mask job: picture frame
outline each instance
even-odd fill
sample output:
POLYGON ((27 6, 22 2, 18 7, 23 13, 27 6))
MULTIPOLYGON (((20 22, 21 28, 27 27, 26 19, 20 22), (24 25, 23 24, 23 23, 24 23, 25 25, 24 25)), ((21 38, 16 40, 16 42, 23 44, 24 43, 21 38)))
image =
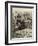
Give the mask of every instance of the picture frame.
POLYGON ((10 1, 6 1, 5 4, 5 44, 7 45, 18 44, 22 44, 33 43, 37 43, 37 3, 25 2, 18 2, 10 1))

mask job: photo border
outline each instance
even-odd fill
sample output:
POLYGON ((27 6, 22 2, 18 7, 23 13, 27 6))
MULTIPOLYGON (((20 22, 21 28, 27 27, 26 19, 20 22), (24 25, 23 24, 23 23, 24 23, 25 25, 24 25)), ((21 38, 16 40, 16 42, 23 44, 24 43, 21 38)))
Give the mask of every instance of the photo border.
POLYGON ((6 1, 5 4, 5 45, 9 45, 16 44, 22 44, 33 43, 37 43, 37 3, 25 2, 18 2, 10 1, 6 1), (26 42, 14 43, 8 43, 8 3, 15 3, 19 4, 17 3, 22 4, 31 4, 36 5, 36 41, 30 42, 26 42))

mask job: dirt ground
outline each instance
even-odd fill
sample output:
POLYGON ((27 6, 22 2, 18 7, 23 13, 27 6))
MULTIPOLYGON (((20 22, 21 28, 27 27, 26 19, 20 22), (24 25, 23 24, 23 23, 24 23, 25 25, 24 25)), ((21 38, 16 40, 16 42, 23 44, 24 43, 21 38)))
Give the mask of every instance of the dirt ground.
POLYGON ((31 37, 32 37, 32 29, 25 29, 17 31, 16 31, 14 36, 18 38, 23 38, 26 37, 24 38, 31 37))

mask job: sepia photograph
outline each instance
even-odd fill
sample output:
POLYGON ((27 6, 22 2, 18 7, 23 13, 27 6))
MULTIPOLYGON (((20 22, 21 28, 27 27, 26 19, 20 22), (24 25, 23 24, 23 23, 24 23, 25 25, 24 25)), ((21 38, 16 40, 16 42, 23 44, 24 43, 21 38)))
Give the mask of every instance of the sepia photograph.
POLYGON ((32 39, 32 8, 16 8, 18 7, 14 8, 12 6, 12 10, 11 13, 12 11, 11 16, 11 30, 10 35, 11 33, 11 39, 14 38, 30 38, 31 37, 32 39))
POLYGON ((6 45, 19 44, 23 44, 26 43, 24 44, 29 43, 36 43, 37 41, 37 4, 36 3, 26 2, 12 2, 8 1, 6 2, 5 3, 5 43, 6 45))

